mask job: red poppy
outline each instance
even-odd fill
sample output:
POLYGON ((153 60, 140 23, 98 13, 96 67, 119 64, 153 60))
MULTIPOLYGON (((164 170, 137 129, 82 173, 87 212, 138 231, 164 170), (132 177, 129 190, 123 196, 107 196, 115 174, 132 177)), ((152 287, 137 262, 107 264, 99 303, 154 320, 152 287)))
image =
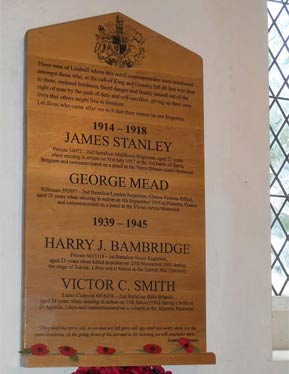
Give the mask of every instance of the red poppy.
POLYGON ((102 374, 120 374, 120 371, 118 367, 101 367, 99 373, 102 374))
POLYGON ((179 338, 179 340, 178 340, 183 349, 188 353, 192 353, 194 350, 194 349, 189 339, 183 338, 179 338))
POLYGON ((112 347, 110 347, 98 346, 96 350, 99 354, 111 354, 115 353, 116 349, 112 347))
POLYGON ((99 369, 101 368, 97 367, 80 367, 72 374, 99 374, 99 369))
POLYGON ((154 354, 161 353, 162 349, 160 346, 153 344, 145 344, 147 345, 143 346, 143 349, 145 352, 154 354))
POLYGON ((75 356, 77 355, 77 351, 73 348, 68 346, 60 346, 62 347, 58 347, 58 349, 62 355, 67 356, 75 356))
POLYGON ((161 366, 154 366, 152 370, 153 374, 164 374, 166 373, 165 369, 161 366))
POLYGON ((153 374, 174 374, 170 371, 167 371, 161 366, 153 366, 152 369, 153 374))
POLYGON ((34 355, 42 356, 47 354, 50 352, 45 344, 35 344, 31 346, 30 351, 31 349, 31 354, 34 355))
POLYGON ((136 367, 131 367, 126 370, 125 373, 126 374, 152 374, 152 372, 151 367, 146 367, 134 366, 136 367))

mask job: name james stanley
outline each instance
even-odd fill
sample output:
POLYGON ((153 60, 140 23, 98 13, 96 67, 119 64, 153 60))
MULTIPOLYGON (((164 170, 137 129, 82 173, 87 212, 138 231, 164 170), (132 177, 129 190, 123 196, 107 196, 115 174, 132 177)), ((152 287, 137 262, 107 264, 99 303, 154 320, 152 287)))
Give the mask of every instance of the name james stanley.
POLYGON ((68 237, 64 238, 51 236, 51 237, 46 236, 44 239, 44 248, 49 249, 76 250, 100 251, 123 252, 148 253, 165 254, 170 254, 170 253, 182 255, 190 255, 190 244, 188 243, 163 242, 145 241, 132 241, 108 240, 106 241, 102 239, 97 240, 84 238, 72 238, 68 237))

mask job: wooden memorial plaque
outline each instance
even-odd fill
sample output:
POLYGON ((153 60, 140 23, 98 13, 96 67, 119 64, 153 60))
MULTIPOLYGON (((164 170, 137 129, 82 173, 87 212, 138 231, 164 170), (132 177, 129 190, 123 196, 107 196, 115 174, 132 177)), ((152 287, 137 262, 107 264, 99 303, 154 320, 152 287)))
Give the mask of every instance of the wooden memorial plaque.
POLYGON ((117 13, 31 30, 26 35, 26 123, 24 300, 22 364, 29 367, 183 364, 215 364, 215 355, 206 351, 205 243, 203 104, 202 59, 192 52, 123 15, 117 13))

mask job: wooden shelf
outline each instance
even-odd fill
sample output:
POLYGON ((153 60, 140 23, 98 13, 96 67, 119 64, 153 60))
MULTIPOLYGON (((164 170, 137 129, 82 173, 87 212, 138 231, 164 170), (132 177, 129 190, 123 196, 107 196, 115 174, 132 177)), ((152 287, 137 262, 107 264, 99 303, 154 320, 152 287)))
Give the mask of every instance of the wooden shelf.
MULTIPOLYGON (((30 355, 26 356, 23 355, 21 365, 27 367, 60 367, 83 366, 124 366, 123 357, 122 355, 113 355, 115 356, 107 355, 81 355, 78 363, 71 361, 69 357, 59 356, 37 356, 30 355)), ((212 365, 216 363, 216 358, 214 353, 208 352, 198 353, 189 354, 185 353, 179 354, 140 354, 142 353, 133 354, 135 360, 138 364, 138 366, 147 365, 212 365)))

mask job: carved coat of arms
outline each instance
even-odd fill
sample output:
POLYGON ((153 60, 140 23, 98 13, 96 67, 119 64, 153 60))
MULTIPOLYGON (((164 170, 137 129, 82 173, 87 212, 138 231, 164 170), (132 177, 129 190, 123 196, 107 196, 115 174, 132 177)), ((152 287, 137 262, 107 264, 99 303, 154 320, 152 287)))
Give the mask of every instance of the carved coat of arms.
POLYGON ((119 67, 134 67, 140 65, 144 57, 144 50, 143 46, 144 42, 143 36, 135 29, 129 25, 124 25, 124 22, 121 16, 117 15, 116 18, 115 24, 111 23, 103 25, 99 25, 97 34, 96 35, 96 42, 94 50, 99 60, 107 63, 107 64, 119 67))

